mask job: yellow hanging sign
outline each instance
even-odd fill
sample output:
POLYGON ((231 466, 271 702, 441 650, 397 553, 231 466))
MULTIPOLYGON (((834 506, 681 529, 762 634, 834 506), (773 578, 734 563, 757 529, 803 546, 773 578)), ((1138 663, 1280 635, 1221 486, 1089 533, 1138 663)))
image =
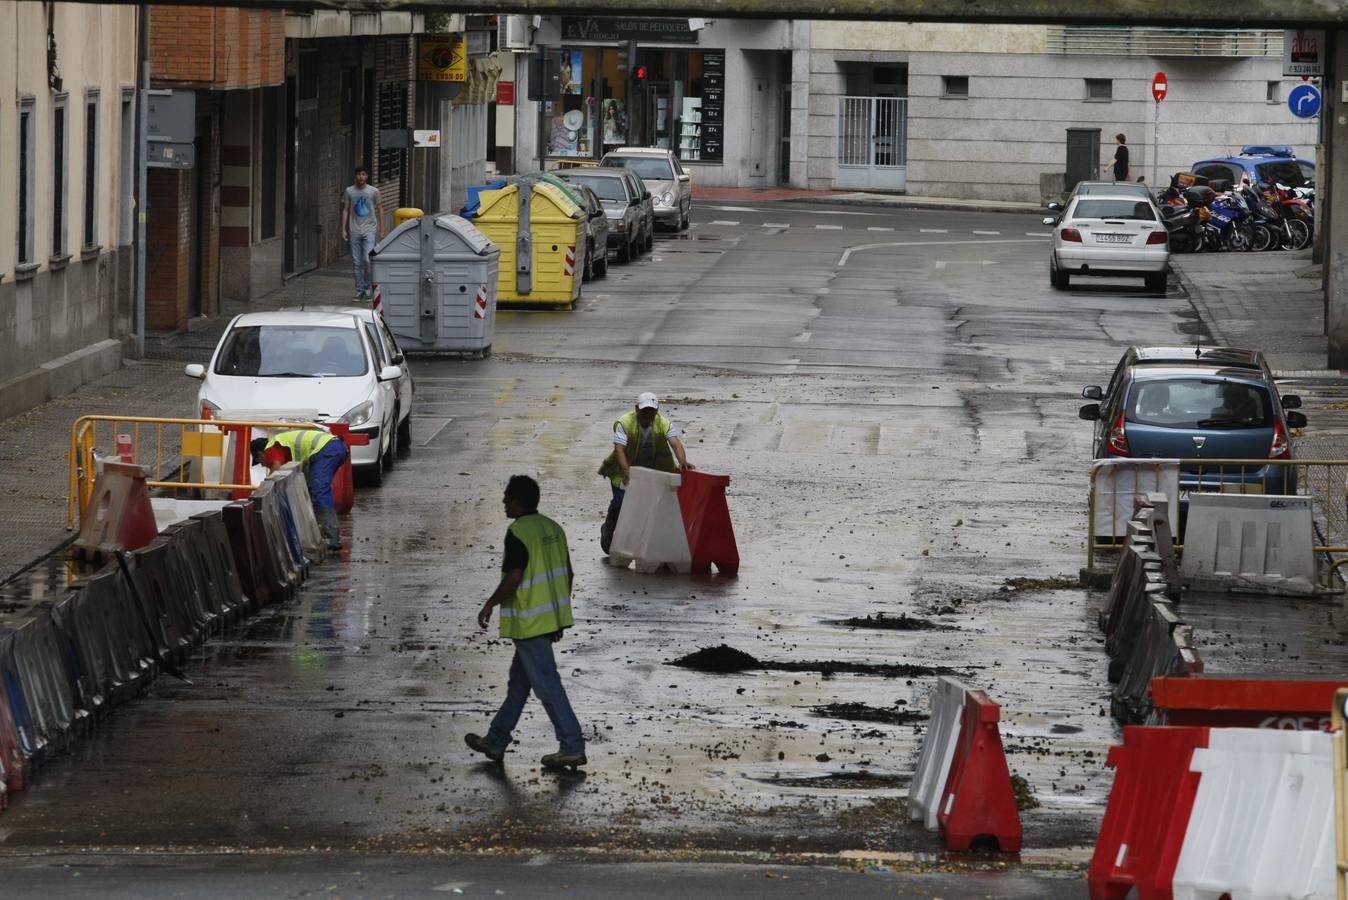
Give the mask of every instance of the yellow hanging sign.
POLYGON ((461 33, 439 37, 423 36, 419 39, 417 73, 418 80, 437 82, 467 82, 467 58, 466 35, 461 33))

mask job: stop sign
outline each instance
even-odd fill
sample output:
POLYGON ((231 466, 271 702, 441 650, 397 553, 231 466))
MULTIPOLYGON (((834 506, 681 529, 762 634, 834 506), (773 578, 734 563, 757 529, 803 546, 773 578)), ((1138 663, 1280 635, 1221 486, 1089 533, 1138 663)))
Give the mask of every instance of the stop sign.
POLYGON ((1159 103, 1165 98, 1168 88, 1167 79, 1165 73, 1161 72, 1157 72, 1154 77, 1152 83, 1151 88, 1154 99, 1159 103))

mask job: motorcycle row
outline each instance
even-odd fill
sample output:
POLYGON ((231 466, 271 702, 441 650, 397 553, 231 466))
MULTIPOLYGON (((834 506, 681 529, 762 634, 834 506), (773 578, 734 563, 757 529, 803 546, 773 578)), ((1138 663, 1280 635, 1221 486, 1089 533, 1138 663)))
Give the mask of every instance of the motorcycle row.
POLYGON ((1294 188, 1279 184, 1251 184, 1244 178, 1239 186, 1226 181, 1203 182, 1202 178, 1186 173, 1179 173, 1172 177, 1170 187, 1158 193, 1157 200, 1168 232, 1171 252, 1298 250, 1311 245, 1314 227, 1314 189, 1310 185, 1294 188))

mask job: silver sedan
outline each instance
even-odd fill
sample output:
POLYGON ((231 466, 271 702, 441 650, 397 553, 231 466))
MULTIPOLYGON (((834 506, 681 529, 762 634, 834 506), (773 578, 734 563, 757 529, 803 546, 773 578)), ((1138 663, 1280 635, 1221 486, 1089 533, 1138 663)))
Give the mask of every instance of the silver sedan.
POLYGON ((1045 217, 1044 224, 1054 226, 1049 261, 1051 286, 1066 290, 1073 276, 1142 277, 1149 292, 1165 293, 1169 261, 1168 234, 1154 203, 1132 194, 1092 194, 1072 198, 1061 217, 1045 217))

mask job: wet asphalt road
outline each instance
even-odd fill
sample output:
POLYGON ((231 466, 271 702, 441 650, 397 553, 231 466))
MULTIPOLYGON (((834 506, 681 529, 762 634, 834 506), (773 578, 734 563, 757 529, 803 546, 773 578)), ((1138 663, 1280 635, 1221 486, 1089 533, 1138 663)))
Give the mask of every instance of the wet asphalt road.
MULTIPOLYGON (((659 236, 653 253, 588 285, 575 312, 501 312, 490 360, 415 359, 414 448, 377 489, 359 491, 341 562, 323 564, 296 600, 211 643, 190 667, 194 687, 164 679, 37 778, 0 818, 7 877, 37 851, 330 851, 345 854, 593 851, 695 859, 726 850, 769 862, 800 853, 937 850, 935 836, 909 826, 904 805, 922 726, 838 718, 836 704, 925 713, 934 678, 771 671, 718 675, 669 666, 682 654, 724 643, 769 662, 877 662, 949 667, 999 700, 1011 769, 1024 777, 1041 806, 1023 813, 1027 849, 1076 863, 1094 840, 1110 778, 1103 756, 1119 732, 1107 715, 1106 661, 1095 618, 1099 597, 1069 586, 1082 563, 1089 426, 1076 418, 1081 385, 1104 382, 1126 343, 1182 342, 1203 326, 1180 291, 1154 298, 1135 283, 1108 281, 1054 293, 1047 284, 1045 229, 1036 216, 729 203, 702 205, 688 236, 659 236), (531 702, 503 768, 471 758, 461 742, 466 731, 483 731, 502 694, 510 648, 472 620, 496 581, 502 534, 501 487, 512 473, 534 474, 543 486, 542 510, 567 527, 576 570, 576 627, 559 646, 559 667, 590 744, 586 774, 545 773, 537 758, 557 748, 544 713, 531 702), (727 474, 742 563, 739 578, 644 575, 605 566, 597 538, 609 490, 596 473, 615 420, 644 389, 659 393, 699 468, 727 474), (882 614, 930 619, 931 631, 848 628, 838 620, 882 614)), ((1211 669, 1252 670, 1284 651, 1268 644, 1259 607, 1242 616, 1217 603, 1210 614, 1230 654, 1211 669)), ((1013 874, 971 895, 1044 896, 1081 886, 1054 872, 1043 885, 1013 874)), ((1308 637, 1297 645, 1303 670, 1342 669, 1344 649, 1308 637)), ((1332 618, 1324 606, 1302 605, 1296 613, 1332 618)))

